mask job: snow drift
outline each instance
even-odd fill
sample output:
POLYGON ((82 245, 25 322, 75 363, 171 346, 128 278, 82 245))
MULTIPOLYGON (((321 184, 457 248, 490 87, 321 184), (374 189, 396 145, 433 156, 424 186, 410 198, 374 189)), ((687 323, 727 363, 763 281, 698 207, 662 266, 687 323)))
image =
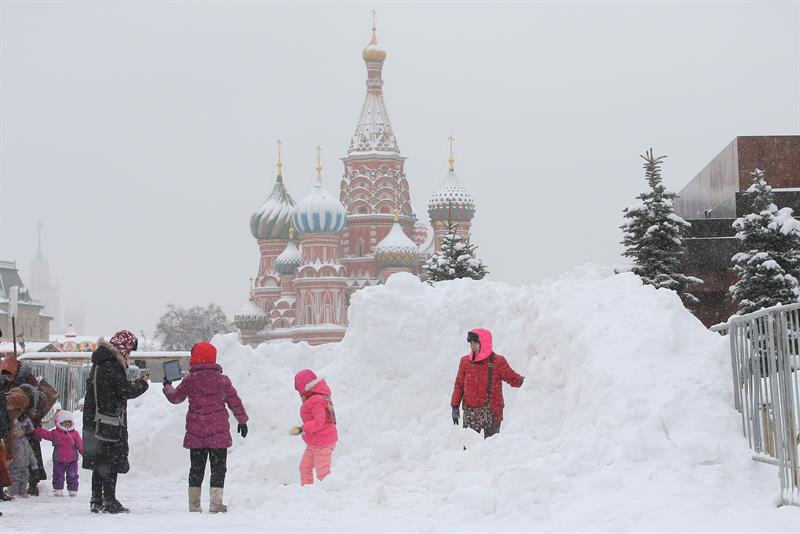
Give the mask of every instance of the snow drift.
MULTIPOLYGON (((220 363, 233 381, 251 417, 248 439, 235 438, 228 462, 227 497, 239 521, 256 528, 291 519, 308 529, 474 531, 497 530, 636 531, 650 530, 737 531, 790 530, 797 527, 798 511, 775 507, 778 485, 775 468, 754 463, 732 405, 726 340, 710 332, 684 309, 675 293, 643 286, 633 274, 614 275, 604 268, 587 266, 535 287, 520 288, 498 283, 458 280, 430 286, 407 274, 393 275, 385 286, 362 289, 351 299, 349 331, 342 342, 318 347, 280 342, 253 348, 240 346, 235 335, 216 337, 220 363), (449 401, 459 357, 467 352, 466 331, 479 325, 494 331, 495 348, 526 381, 521 389, 505 388, 506 412, 500 435, 485 441, 451 423, 449 401), (325 376, 333 392, 341 439, 334 455, 333 474, 321 484, 300 489, 297 466, 303 449, 302 441, 286 432, 298 422, 299 399, 292 386, 293 373, 307 366, 325 376)), ((186 405, 170 406, 155 383, 147 394, 130 404, 132 478, 143 477, 185 488, 189 453, 181 448, 186 405)), ((175 512, 184 512, 185 502, 175 502, 175 512)), ((129 480, 119 482, 122 493, 129 480)))

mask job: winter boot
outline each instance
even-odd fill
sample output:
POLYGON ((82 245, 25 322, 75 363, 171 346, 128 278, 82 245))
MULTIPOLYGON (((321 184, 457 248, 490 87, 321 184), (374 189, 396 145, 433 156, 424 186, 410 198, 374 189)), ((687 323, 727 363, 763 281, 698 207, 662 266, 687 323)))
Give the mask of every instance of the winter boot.
POLYGON ((37 496, 38 498, 39 494, 38 483, 36 484, 30 484, 27 490, 27 495, 32 496, 37 496))
POLYGON ((102 501, 99 501, 93 500, 91 501, 90 502, 90 512, 93 513, 101 513, 103 510, 103 506, 102 501))
POLYGON ((223 513, 227 512, 227 506, 223 504, 223 488, 219 488, 211 487, 210 492, 211 497, 209 509, 209 513, 217 513, 221 512, 223 513))
POLYGON ((189 507, 189 512, 202 512, 201 503, 201 487, 188 487, 189 507))
POLYGON ((53 496, 59 497, 63 497, 63 490, 61 489, 55 489, 53 492, 53 496))
POLYGON ((103 504, 103 512, 111 514, 128 513, 131 511, 122 505, 117 499, 113 499, 111 500, 105 500, 103 504))
POLYGON ((68 492, 70 497, 76 497, 77 495, 77 491, 71 490, 68 492))

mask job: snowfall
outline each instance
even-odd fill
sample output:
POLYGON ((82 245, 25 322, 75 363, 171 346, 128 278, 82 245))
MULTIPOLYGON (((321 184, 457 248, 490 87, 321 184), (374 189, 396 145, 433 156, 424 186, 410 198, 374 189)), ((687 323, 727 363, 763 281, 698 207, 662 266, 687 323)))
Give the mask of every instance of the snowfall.
MULTIPOLYGON (((91 515, 88 510, 90 472, 82 471, 80 494, 75 498, 50 496, 49 480, 41 484, 42 496, 0 504, 2 532, 170 532, 174 533, 265 532, 800 532, 800 507, 777 506, 780 484, 775 466, 754 462, 733 404, 727 339, 709 331, 683 307, 674 293, 645 286, 631 273, 616 275, 604 267, 584 266, 536 286, 517 287, 496 282, 457 280, 430 286, 408 274, 396 274, 384 286, 365 288, 354 295, 349 311, 350 327, 342 342, 315 347, 281 342, 252 348, 240 345, 235 334, 215 337, 220 363, 237 388, 251 419, 246 440, 236 434, 229 455, 225 492, 228 514, 190 514, 187 510, 188 452, 182 446, 186 405, 169 405, 157 384, 129 405, 132 470, 118 480, 118 498, 131 509, 130 515, 91 515), (459 357, 467 353, 466 332, 480 325, 493 331, 496 351, 527 379, 521 389, 505 388, 506 410, 501 433, 487 440, 452 424, 449 403, 459 357), (302 488, 299 484, 298 463, 305 445, 287 431, 299 422, 299 397, 293 389, 293 373, 308 367, 325 376, 334 394, 340 440, 334 454, 333 473, 323 482, 302 488)), ((45 457, 50 455, 49 443, 43 442, 45 457)), ((207 473, 203 507, 207 509, 207 473)))

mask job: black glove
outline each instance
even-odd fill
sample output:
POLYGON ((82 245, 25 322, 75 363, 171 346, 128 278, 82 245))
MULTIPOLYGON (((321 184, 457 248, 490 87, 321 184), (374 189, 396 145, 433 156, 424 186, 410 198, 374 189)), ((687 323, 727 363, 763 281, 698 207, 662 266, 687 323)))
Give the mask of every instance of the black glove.
POLYGON ((454 425, 458 425, 459 424, 459 420, 460 414, 458 405, 454 407, 452 407, 452 418, 454 425))
POLYGON ((248 428, 247 424, 239 424, 237 428, 237 433, 241 434, 242 438, 246 438, 248 432, 248 428))
POLYGON ((173 382, 166 377, 164 377, 163 381, 163 385, 165 386, 167 385, 171 385, 172 383, 173 382))

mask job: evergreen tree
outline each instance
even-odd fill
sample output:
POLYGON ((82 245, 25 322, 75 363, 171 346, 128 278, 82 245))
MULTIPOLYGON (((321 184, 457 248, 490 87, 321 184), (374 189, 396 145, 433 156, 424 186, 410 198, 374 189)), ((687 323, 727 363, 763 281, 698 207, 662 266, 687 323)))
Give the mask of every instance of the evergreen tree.
POLYGON ((433 255, 423 266, 427 274, 428 280, 432 282, 462 278, 471 278, 477 280, 484 278, 488 271, 482 261, 475 257, 476 246, 464 241, 462 237, 457 234, 457 226, 448 220, 446 227, 447 233, 443 238, 440 252, 433 255))
POLYGON ((753 212, 735 220, 732 227, 737 230, 736 238, 740 241, 742 251, 731 257, 739 280, 729 291, 741 315, 779 304, 788 304, 800 300, 800 222, 794 219, 791 207, 778 209, 773 201, 772 189, 767 183, 761 170, 756 169, 752 172, 753 182, 744 195, 752 204, 753 212))
POLYGON ((645 284, 676 291, 686 306, 699 302, 697 298, 685 290, 689 284, 702 284, 701 279, 680 273, 681 258, 684 252, 682 241, 690 224, 674 213, 673 201, 678 195, 666 189, 662 183, 661 172, 661 164, 665 156, 654 158, 652 148, 646 154, 641 156, 645 161, 644 166, 645 174, 650 190, 637 196, 641 204, 625 208, 623 212, 626 222, 622 225, 623 235, 622 243, 626 248, 624 255, 634 260, 633 272, 639 276, 645 284))

